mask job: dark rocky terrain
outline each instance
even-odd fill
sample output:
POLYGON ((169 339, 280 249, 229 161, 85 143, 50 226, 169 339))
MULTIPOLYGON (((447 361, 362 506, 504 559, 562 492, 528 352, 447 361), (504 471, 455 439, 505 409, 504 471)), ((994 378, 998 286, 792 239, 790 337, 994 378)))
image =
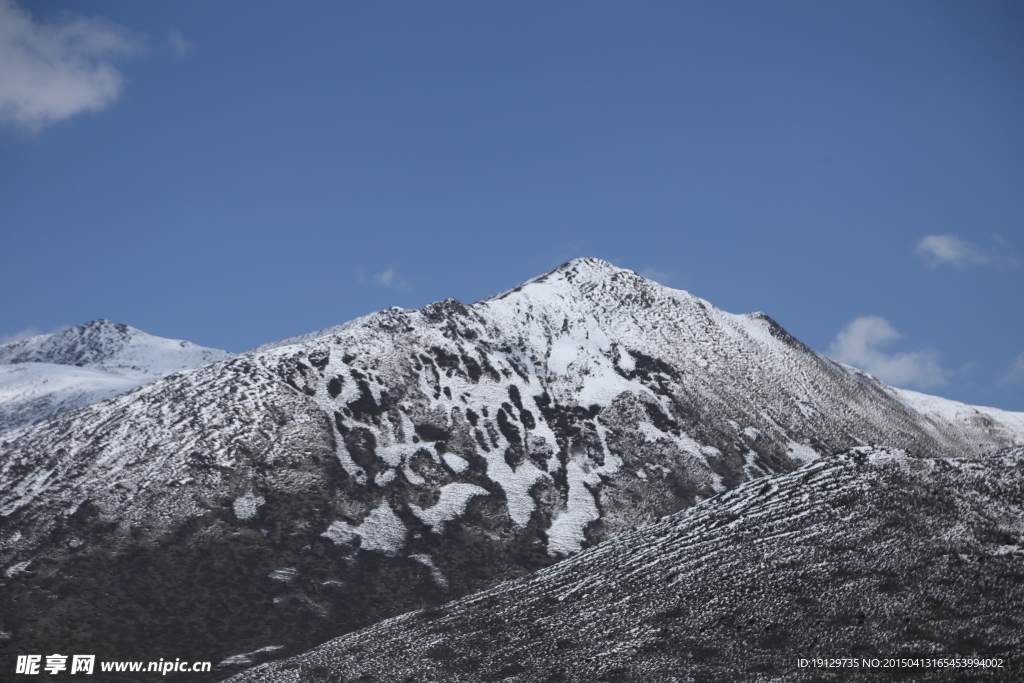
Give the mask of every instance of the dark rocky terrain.
POLYGON ((95 653, 107 659, 184 658, 217 662, 255 651, 287 656, 397 614, 444 602, 521 576, 759 477, 783 472, 865 443, 904 449, 913 456, 975 455, 1024 442, 1024 416, 903 392, 809 350, 764 314, 734 315, 596 259, 580 259, 498 296, 467 306, 451 299, 414 311, 389 309, 315 335, 166 377, 126 394, 0 436, 0 631, 5 634, 0 656, 57 649, 95 653))
POLYGON ((438 607, 403 615, 333 641, 300 656, 265 665, 230 679, 234 683, 288 683, 490 681, 891 681, 1021 680, 1024 666, 1024 449, 980 458, 937 460, 863 448, 807 465, 791 473, 761 478, 631 533, 624 534, 540 572, 438 607), (872 659, 978 657, 1004 662, 1002 668, 799 668, 798 658, 872 659))

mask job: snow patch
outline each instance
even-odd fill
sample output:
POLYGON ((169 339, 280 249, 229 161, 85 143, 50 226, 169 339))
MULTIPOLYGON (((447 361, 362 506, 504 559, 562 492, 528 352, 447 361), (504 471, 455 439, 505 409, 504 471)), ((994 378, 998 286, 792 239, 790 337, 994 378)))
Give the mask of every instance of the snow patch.
POLYGON ((30 560, 18 563, 11 566, 6 570, 4 574, 6 578, 11 578, 27 570, 33 561, 30 560))
POLYGON ((787 442, 787 452, 790 458, 801 464, 805 464, 819 459, 822 456, 817 451, 808 445, 799 443, 794 441, 787 442))
POLYGON ((447 452, 442 455, 444 461, 453 472, 460 474, 468 468, 469 464, 465 459, 451 452, 447 452))
POLYGON ((361 550, 377 550, 390 555, 396 554, 405 544, 407 529, 386 501, 383 502, 367 516, 360 525, 353 527, 342 521, 335 521, 321 535, 340 545, 349 543, 356 536, 361 538, 361 550))
POLYGON ((449 586, 447 579, 435 564, 429 555, 420 553, 422 554, 415 554, 408 556, 412 559, 422 564, 430 570, 432 578, 437 585, 445 589, 449 586))
POLYGON ((428 508, 423 508, 410 504, 410 508, 415 515, 431 528, 437 530, 443 522, 453 520, 462 515, 468 503, 474 496, 489 495, 487 490, 473 484, 461 483, 452 483, 441 487, 439 499, 436 504, 428 508))
POLYGON ((595 484, 600 480, 595 472, 587 473, 576 461, 570 461, 565 468, 569 487, 565 511, 554 518, 548 531, 548 551, 550 555, 561 554, 569 555, 579 550, 585 541, 584 528, 592 521, 598 519, 599 512, 591 491, 586 487, 586 483, 595 484))
POLYGON ((249 666, 263 661, 275 654, 285 649, 285 645, 276 645, 262 648, 252 652, 231 656, 221 661, 216 667, 217 669, 249 666))
POLYGON ((245 494, 245 495, 235 499, 233 503, 233 508, 237 519, 244 521, 249 520, 257 516, 259 508, 266 503, 264 496, 255 496, 250 493, 245 494))

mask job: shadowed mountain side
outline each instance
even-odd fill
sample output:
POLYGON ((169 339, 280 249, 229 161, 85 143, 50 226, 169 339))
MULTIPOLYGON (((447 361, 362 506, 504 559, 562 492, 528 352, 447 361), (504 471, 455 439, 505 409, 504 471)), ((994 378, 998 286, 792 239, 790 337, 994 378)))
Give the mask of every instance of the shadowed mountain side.
POLYGON ((957 460, 912 459, 900 454, 866 448, 744 485, 666 519, 587 550, 555 566, 437 608, 404 615, 338 639, 297 657, 262 666, 230 679, 232 683, 450 682, 645 681, 1018 680, 1023 671, 1019 648, 1024 631, 1024 448, 985 458, 957 460), (797 658, 838 657, 948 656, 990 656, 1006 663, 1003 669, 799 669, 797 658))

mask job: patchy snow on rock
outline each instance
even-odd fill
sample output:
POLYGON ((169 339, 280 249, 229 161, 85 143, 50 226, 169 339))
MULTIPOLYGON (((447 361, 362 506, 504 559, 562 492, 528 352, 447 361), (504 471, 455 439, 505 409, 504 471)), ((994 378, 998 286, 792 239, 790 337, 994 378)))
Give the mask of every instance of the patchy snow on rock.
POLYGON ((787 442, 787 454, 795 461, 802 464, 808 463, 821 457, 821 455, 810 446, 793 441, 787 442))
POLYGON ((272 581, 283 583, 289 583, 295 580, 299 574, 298 569, 290 567, 283 568, 272 571, 268 576, 272 581))
POLYGON ((247 653, 236 655, 226 658, 216 665, 217 670, 248 666, 262 662, 285 649, 285 645, 276 645, 274 646, 269 646, 247 653))
POLYGON ((344 522, 340 521, 335 521, 330 524, 327 530, 322 533, 321 536, 330 540, 335 544, 343 546, 352 544, 360 536, 351 526, 344 522))
POLYGON ((594 473, 587 474, 577 463, 573 462, 567 466, 567 474, 569 485, 569 492, 565 510, 553 519, 548 532, 549 541, 548 552, 554 555, 559 554, 568 555, 579 551, 585 540, 584 530, 587 524, 599 518, 598 508, 592 494, 586 485, 598 483, 599 479, 594 473))
POLYGON ((419 554, 413 554, 409 555, 410 558, 422 564, 430 570, 433 581, 442 588, 447 589, 449 586, 448 580, 436 565, 430 555, 421 553, 419 554))
POLYGON ((11 578, 25 571, 30 566, 32 562, 30 559, 13 565, 7 568, 4 573, 6 578, 11 578))
POLYGON ((363 538, 361 547, 365 550, 378 550, 389 554, 398 552, 404 546, 407 530, 404 524, 397 516, 385 500, 355 530, 363 538))
POLYGON ((233 508, 236 518, 243 521, 252 519, 256 517, 261 506, 265 504, 265 498, 261 496, 255 496, 250 493, 248 493, 243 496, 236 498, 233 503, 233 508))
POLYGON ((509 518, 518 526, 523 527, 527 525, 536 507, 535 499, 530 495, 531 488, 540 480, 549 476, 531 463, 525 462, 516 468, 510 467, 501 455, 497 455, 495 450, 488 459, 488 476, 504 490, 506 496, 509 518))
POLYGON ((360 548, 364 550, 377 550, 390 555, 396 554, 404 547, 407 531, 405 526, 385 500, 366 517, 360 525, 353 527, 342 521, 334 521, 322 535, 338 544, 349 543, 355 535, 361 538, 360 548))
POLYGON ((464 473, 470 464, 463 458, 453 453, 445 452, 442 457, 444 461, 452 471, 458 474, 464 473))
POLYGON ((453 520, 461 516, 470 500, 476 496, 489 495, 488 491, 476 485, 463 483, 453 483, 441 487, 438 501, 432 506, 424 509, 414 505, 409 505, 413 513, 431 528, 439 528, 443 522, 453 520))

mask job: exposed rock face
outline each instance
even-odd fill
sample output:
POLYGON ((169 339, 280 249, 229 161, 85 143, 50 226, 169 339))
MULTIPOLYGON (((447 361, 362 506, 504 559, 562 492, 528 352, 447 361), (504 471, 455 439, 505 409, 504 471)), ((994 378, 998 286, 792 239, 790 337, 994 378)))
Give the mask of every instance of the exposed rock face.
POLYGON ((169 374, 233 357, 229 352, 197 346, 190 342, 152 336, 126 325, 99 320, 55 333, 36 336, 0 346, 0 432, 35 423, 74 409, 110 398, 169 374))
POLYGON ((410 609, 438 603, 529 572, 755 478, 865 443, 902 448, 915 455, 974 454, 1024 442, 1024 415, 939 401, 921 413, 906 395, 804 347, 763 314, 734 315, 595 259, 580 259, 501 295, 467 307, 451 299, 414 311, 388 309, 294 344, 280 345, 165 378, 133 392, 0 437, 0 568, 19 567, 0 596, 1 625, 19 651, 86 644, 110 658, 135 659, 153 642, 163 642, 168 656, 216 661, 284 643, 289 653, 410 609))
POLYGON ((635 532, 622 535, 535 574, 435 608, 403 615, 328 643, 298 657, 262 666, 231 679, 232 683, 315 683, 341 681, 471 682, 484 681, 778 681, 837 680, 882 681, 1019 680, 1024 671, 1018 649, 1024 635, 1024 448, 988 458, 939 460, 910 458, 902 453, 863 448, 749 483, 635 532), (990 668, 911 667, 884 668, 885 659, 955 657, 988 660, 990 668), (799 668, 798 658, 848 658, 857 668, 799 668), (877 669, 863 666, 864 660, 879 659, 877 669))

